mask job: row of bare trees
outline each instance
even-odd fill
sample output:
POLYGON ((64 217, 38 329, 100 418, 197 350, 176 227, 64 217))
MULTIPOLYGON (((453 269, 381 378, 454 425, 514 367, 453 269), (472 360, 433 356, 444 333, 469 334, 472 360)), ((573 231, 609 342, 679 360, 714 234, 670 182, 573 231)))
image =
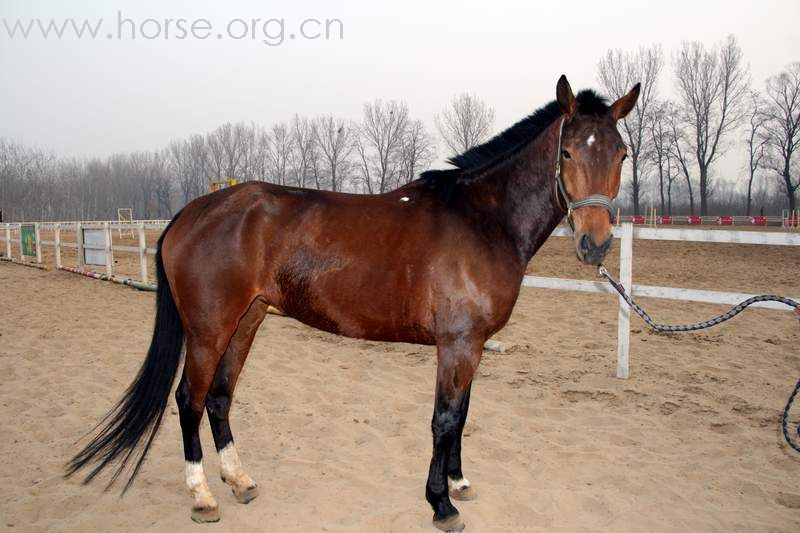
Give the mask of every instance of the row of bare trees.
POLYGON ((709 50, 700 42, 685 42, 671 59, 674 89, 674 99, 660 98, 658 88, 665 61, 661 47, 657 45, 632 52, 610 49, 598 64, 598 81, 605 92, 613 99, 620 98, 635 82, 641 82, 641 95, 635 109, 620 125, 620 130, 629 148, 630 160, 629 202, 635 215, 641 212, 645 186, 649 183, 655 192, 649 200, 659 205, 661 213, 672 213, 674 204, 688 202, 688 211, 694 215, 698 206, 701 216, 709 213, 711 201, 721 183, 715 164, 732 147, 747 149, 746 214, 751 214, 755 184, 761 192, 777 186, 790 210, 796 208, 796 192, 800 184, 800 172, 796 161, 800 135, 800 63, 791 63, 786 70, 766 80, 763 95, 751 90, 750 74, 736 39, 731 37, 709 50))
MULTIPOLYGON (((204 135, 198 134, 172 141, 166 148, 153 152, 119 153, 104 159, 58 159, 52 153, 0 139, 0 210, 7 220, 108 219, 116 217, 116 207, 132 207, 138 218, 167 218, 180 206, 207 192, 211 181, 223 179, 270 181, 277 184, 366 193, 382 193, 409 182, 430 166, 436 157, 437 140, 428 132, 423 122, 412 117, 405 102, 377 100, 364 105, 361 122, 353 122, 327 114, 312 118, 296 116, 290 121, 275 124, 268 128, 252 123, 227 123, 204 135)), ((455 97, 435 120, 440 133, 452 153, 458 153, 487 140, 493 127, 494 111, 473 95, 463 94, 455 97)))
POLYGON ((76 220, 109 219, 116 217, 116 206, 133 207, 141 218, 157 218, 171 215, 173 185, 169 159, 166 152, 139 152, 115 154, 105 159, 84 160, 72 158, 57 159, 51 152, 0 139, 0 210, 5 220, 76 220))
MULTIPOLYGON (((50 152, 0 139, 0 211, 6 220, 114 218, 117 207, 133 207, 137 218, 166 218, 182 205, 207 192, 211 180, 232 178, 241 181, 261 180, 286 185, 365 193, 382 193, 412 180, 436 159, 438 141, 427 130, 423 122, 411 116, 406 102, 377 100, 364 105, 360 122, 327 115, 310 118, 298 117, 266 127, 253 123, 227 123, 210 132, 176 140, 160 151, 115 154, 104 159, 58 158, 50 152)), ((686 42, 671 56, 673 98, 663 98, 658 90, 666 62, 660 45, 631 51, 610 50, 599 60, 597 77, 602 90, 613 100, 624 95, 634 83, 641 82, 641 95, 634 110, 618 125, 630 154, 620 203, 638 215, 646 204, 659 206, 662 213, 685 212, 707 214, 712 208, 751 212, 754 206, 796 209, 796 192, 800 185, 797 156, 800 139, 800 63, 791 63, 784 71, 768 79, 761 94, 751 90, 749 71, 735 38, 731 37, 710 49, 697 42, 686 42), (722 180, 717 168, 720 157, 733 148, 748 155, 746 168, 740 173, 747 181, 722 180)), ((470 93, 456 95, 433 120, 448 157, 486 141, 494 129, 495 110, 470 93)))
POLYGON ((411 119, 405 102, 377 100, 364 106, 363 119, 359 124, 326 114, 312 119, 296 116, 289 122, 277 123, 268 129, 255 124, 225 124, 205 136, 195 135, 186 139, 173 141, 168 149, 182 197, 184 203, 206 192, 210 180, 228 178, 240 181, 270 181, 278 184, 338 191, 347 190, 372 193, 383 192, 411 180, 435 158, 435 143, 421 121, 411 119))
POLYGON ((436 156, 436 141, 421 121, 412 118, 405 102, 378 100, 365 105, 361 122, 354 122, 328 115, 311 118, 296 116, 290 121, 275 124, 268 128, 252 123, 227 123, 204 135, 198 134, 172 141, 165 149, 151 152, 118 153, 103 159, 58 158, 48 151, 29 147, 0 138, 0 211, 6 220, 107 219, 116 217, 116 207, 132 207, 137 218, 167 218, 180 206, 207 192, 211 180, 225 179, 270 181, 279 184, 330 190, 375 193, 387 191, 411 180, 430 165, 436 156))

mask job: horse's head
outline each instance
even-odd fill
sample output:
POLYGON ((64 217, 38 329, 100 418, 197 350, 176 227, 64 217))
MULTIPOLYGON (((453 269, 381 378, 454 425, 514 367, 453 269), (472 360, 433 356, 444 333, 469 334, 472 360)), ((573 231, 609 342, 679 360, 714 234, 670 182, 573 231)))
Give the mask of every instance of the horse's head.
POLYGON ((560 153, 558 159, 556 186, 557 201, 567 212, 568 221, 573 227, 577 257, 585 264, 596 265, 601 263, 611 246, 612 238, 612 213, 611 200, 617 196, 620 184, 621 167, 628 151, 617 129, 617 121, 625 117, 634 107, 638 98, 640 86, 636 85, 626 94, 609 106, 595 96, 582 101, 581 95, 576 99, 565 76, 561 76, 557 85, 557 102, 564 115, 560 133, 560 153))

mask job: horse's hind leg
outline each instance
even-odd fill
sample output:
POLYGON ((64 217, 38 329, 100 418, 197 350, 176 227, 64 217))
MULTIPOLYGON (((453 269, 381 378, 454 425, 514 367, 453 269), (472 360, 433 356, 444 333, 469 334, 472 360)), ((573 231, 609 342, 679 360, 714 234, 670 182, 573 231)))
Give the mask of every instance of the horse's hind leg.
POLYGON ((267 304, 258 298, 253 302, 248 311, 239 322, 236 332, 233 336, 219 364, 206 400, 206 407, 216 447, 220 457, 221 477, 231 488, 239 503, 248 503, 258 495, 257 485, 243 469, 237 453, 229 423, 229 415, 234 391, 238 377, 247 357, 255 335, 266 313, 267 304))
POLYGON ((199 425, 202 418, 206 397, 221 355, 219 345, 211 339, 203 339, 187 336, 186 347, 186 358, 183 374, 175 395, 178 406, 184 446, 186 484, 193 498, 191 518, 198 522, 217 522, 220 518, 218 505, 208 486, 202 463, 202 449, 199 436, 199 425))

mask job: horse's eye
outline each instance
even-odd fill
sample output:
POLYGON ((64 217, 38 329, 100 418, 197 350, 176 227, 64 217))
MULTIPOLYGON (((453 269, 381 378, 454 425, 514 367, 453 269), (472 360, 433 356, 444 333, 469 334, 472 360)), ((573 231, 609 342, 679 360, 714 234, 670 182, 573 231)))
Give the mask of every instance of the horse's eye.
POLYGON ((571 159, 571 157, 570 153, 566 150, 562 150, 561 154, 564 160, 565 159, 571 159))
POLYGON ((628 154, 627 153, 623 155, 622 160, 623 161, 624 161, 628 158, 628 154))

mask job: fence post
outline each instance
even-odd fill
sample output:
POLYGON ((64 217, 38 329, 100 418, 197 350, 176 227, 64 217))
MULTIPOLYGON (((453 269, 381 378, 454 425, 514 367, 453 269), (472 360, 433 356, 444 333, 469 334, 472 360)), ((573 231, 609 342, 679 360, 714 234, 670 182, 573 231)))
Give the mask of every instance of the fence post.
MULTIPOLYGON (((618 326, 618 355, 616 377, 622 379, 627 379, 629 375, 630 324, 630 309, 624 299, 619 295, 618 326)), ((620 249, 620 281, 627 292, 631 295, 632 285, 632 257, 633 223, 623 223, 620 249)))
POLYGON ((85 261, 84 238, 82 229, 83 223, 78 221, 76 228, 77 233, 76 238, 77 243, 78 247, 78 267, 81 271, 85 269, 85 261))
POLYGON ((140 270, 140 277, 142 282, 146 284, 148 283, 147 261, 146 245, 146 241, 144 227, 144 223, 140 222, 137 225, 138 239, 140 270))
POLYGON ((111 231, 110 226, 108 221, 103 222, 104 236, 104 246, 106 265, 106 273, 108 276, 112 276, 112 269, 111 240, 111 231))
POLYGON ((6 254, 9 259, 12 259, 12 248, 11 233, 10 224, 6 224, 5 228, 6 248, 6 254))
POLYGON ((61 258, 61 246, 60 233, 61 229, 60 227, 60 223, 56 223, 54 227, 54 238, 55 258, 55 262, 56 270, 60 270, 62 265, 61 258))
POLYGON ((36 245, 36 260, 37 264, 42 264, 42 257, 40 232, 39 223, 35 221, 34 225, 34 229, 36 245))

